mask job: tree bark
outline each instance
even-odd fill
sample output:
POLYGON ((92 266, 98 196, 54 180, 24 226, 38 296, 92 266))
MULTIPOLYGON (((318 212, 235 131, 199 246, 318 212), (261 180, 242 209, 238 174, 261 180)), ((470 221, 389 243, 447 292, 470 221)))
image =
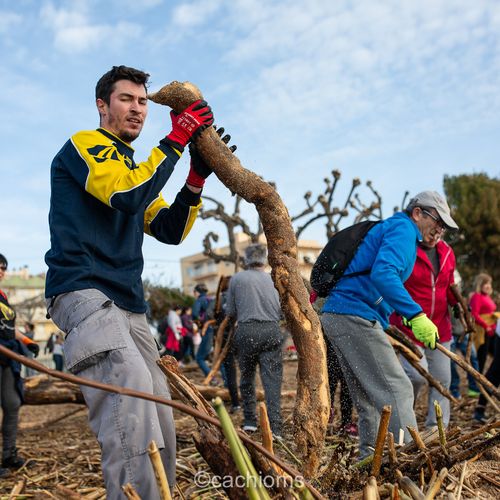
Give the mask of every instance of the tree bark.
MULTIPOLYGON (((272 268, 272 277, 281 299, 281 305, 298 352, 298 386, 294 417, 296 443, 304 461, 304 475, 311 477, 319 466, 329 415, 330 406, 326 362, 326 349, 318 316, 309 303, 308 295, 298 268, 296 239, 287 209, 277 192, 271 185, 243 167, 238 159, 221 140, 214 130, 211 128, 204 131, 196 140, 196 145, 200 154, 224 185, 247 201, 255 205, 260 217, 268 245, 269 263, 272 268)), ((148 97, 154 102, 169 106, 176 112, 180 112, 196 100, 202 97, 200 90, 190 83, 172 82, 148 97)))

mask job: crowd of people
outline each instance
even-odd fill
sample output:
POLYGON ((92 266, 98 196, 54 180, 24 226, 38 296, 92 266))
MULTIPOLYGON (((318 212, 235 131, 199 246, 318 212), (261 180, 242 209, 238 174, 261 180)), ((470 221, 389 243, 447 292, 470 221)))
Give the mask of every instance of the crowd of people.
MULTIPOLYGON (((179 245, 191 231, 201 205, 201 192, 211 170, 197 152, 196 141, 214 121, 211 107, 200 99, 179 112, 170 112, 169 133, 154 146, 148 159, 136 164, 132 143, 139 136, 147 116, 148 73, 124 66, 115 66, 98 80, 95 91, 99 128, 75 133, 62 147, 52 162, 49 223, 51 246, 45 257, 48 268, 45 294, 48 315, 62 332, 53 338, 52 353, 56 367, 72 373, 97 382, 108 382, 171 399, 168 382, 156 363, 161 353, 174 355, 182 364, 194 359, 204 376, 209 376, 213 367, 210 360, 216 329, 227 316, 224 340, 233 344, 221 366, 220 375, 231 395, 231 411, 243 410, 243 430, 254 433, 258 427, 255 390, 257 366, 259 367, 271 429, 276 440, 282 437, 281 390, 283 376, 280 298, 266 270, 266 247, 257 243, 245 249, 245 269, 229 279, 215 301, 204 284, 196 285, 192 307, 175 304, 158 327, 160 351, 148 325, 142 280, 144 232, 165 244, 179 245), (167 203, 161 192, 188 145, 191 167, 173 202, 167 203)), ((458 375, 447 358, 436 347, 436 343, 464 352, 469 341, 456 317, 465 313, 449 289, 456 280, 456 259, 450 246, 442 240, 445 232, 459 229, 444 198, 431 190, 415 195, 404 210, 370 228, 339 282, 330 291, 320 311, 326 346, 332 409, 337 385, 341 388, 341 430, 350 435, 359 434, 360 459, 372 453, 382 407, 391 404, 390 432, 409 442, 408 426, 416 427, 415 402, 425 382, 415 369, 396 355, 384 330, 391 324, 403 331, 422 353, 421 364, 457 397, 461 395, 458 375)), ((176 435, 172 409, 154 402, 120 396, 82 385, 81 389, 89 411, 89 423, 102 449, 102 468, 108 499, 123 498, 121 486, 130 482, 142 498, 159 499, 156 482, 147 451, 150 441, 157 443, 171 489, 175 484, 176 435)), ((468 303, 477 326, 471 359, 494 385, 500 382, 500 340, 491 277, 481 273, 468 303), (492 363, 486 364, 488 353, 492 353, 492 363)), ((2 465, 0 477, 25 464, 16 447, 18 414, 23 397, 19 363, 0 355, 0 391, 2 410, 2 465)), ((32 325, 26 325, 24 335, 15 326, 16 315, 5 294, 0 292, 0 344, 18 353, 38 354, 39 348, 32 336, 32 325)), ((432 401, 440 401, 446 425, 452 413, 447 399, 430 387, 425 427, 436 425, 432 401)), ((481 394, 473 418, 482 423, 487 415, 487 399, 481 394)), ((467 396, 478 397, 478 386, 470 378, 467 396)), ((7 270, 7 259, 0 254, 0 281, 7 270)))

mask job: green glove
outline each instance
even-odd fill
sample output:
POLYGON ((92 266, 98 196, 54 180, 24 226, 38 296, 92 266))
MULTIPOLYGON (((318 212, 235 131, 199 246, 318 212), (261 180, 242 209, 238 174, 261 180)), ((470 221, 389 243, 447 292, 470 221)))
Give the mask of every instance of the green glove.
POLYGON ((434 350, 436 346, 436 342, 439 338, 438 330, 436 326, 425 314, 421 314, 408 321, 408 325, 409 324, 415 336, 415 338, 421 342, 427 347, 434 350))

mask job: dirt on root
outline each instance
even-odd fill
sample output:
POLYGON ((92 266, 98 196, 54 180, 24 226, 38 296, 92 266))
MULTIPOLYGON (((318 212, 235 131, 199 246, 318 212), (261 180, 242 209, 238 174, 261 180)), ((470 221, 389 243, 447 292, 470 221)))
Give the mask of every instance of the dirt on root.
MULTIPOLYGON (((25 406, 21 408, 18 442, 19 454, 27 459, 25 467, 0 480, 0 500, 7 497, 21 481, 25 482, 21 498, 44 499, 48 498, 67 499, 73 498, 102 499, 106 498, 101 472, 99 446, 88 425, 86 408, 81 405, 63 404, 59 405, 25 406)), ((335 400, 335 415, 333 423, 329 427, 321 467, 314 485, 328 498, 361 498, 361 492, 366 482, 366 475, 359 475, 348 467, 357 457, 357 439, 339 433, 339 393, 335 400)), ((217 483, 211 479, 209 468, 194 446, 192 436, 196 428, 195 420, 174 410, 177 432, 177 486, 173 494, 174 498, 199 499, 227 498, 217 483), (200 470, 204 479, 203 484, 195 482, 195 476, 200 478, 200 470)), ((448 493, 457 493, 462 473, 461 498, 500 499, 500 446, 483 453, 479 460, 468 462, 463 472, 464 463, 460 463, 451 468, 437 498, 445 498, 448 493)), ((284 446, 278 445, 275 450, 279 456, 300 471, 293 435, 293 412, 294 398, 284 398, 282 402, 284 425, 284 446)), ((464 433, 476 427, 471 419, 476 399, 465 396, 452 410, 451 425, 459 426, 464 433)), ((287 360, 284 364, 283 391, 296 389, 297 361, 287 360)), ((424 423, 426 411, 426 394, 421 394, 417 406, 417 418, 420 425, 424 423)), ((193 364, 184 373, 197 384, 202 381, 202 373, 193 364)), ((241 411, 231 415, 236 427, 242 424, 241 411)), ((260 434, 256 432, 253 437, 260 442, 260 434)))

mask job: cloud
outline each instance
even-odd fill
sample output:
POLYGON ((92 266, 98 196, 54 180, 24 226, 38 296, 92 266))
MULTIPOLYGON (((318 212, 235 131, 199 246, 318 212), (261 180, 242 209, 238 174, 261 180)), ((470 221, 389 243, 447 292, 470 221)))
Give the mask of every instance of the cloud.
POLYGON ((118 47, 131 42, 131 40, 139 38, 142 33, 142 27, 135 23, 123 21, 113 24, 93 23, 88 12, 88 5, 84 2, 75 2, 71 9, 58 9, 51 3, 47 3, 41 8, 40 17, 44 25, 50 28, 54 34, 54 46, 60 51, 66 53, 80 53, 95 49, 103 45, 118 47))
POLYGON ((5 11, 0 10, 0 33, 3 34, 7 33, 18 25, 22 22, 22 16, 13 12, 5 11))
POLYGON ((190 28, 195 27, 207 22, 212 14, 214 14, 220 7, 223 2, 220 0, 212 0, 210 1, 202 0, 188 3, 184 3, 174 8, 171 21, 176 25, 183 28, 190 28))

